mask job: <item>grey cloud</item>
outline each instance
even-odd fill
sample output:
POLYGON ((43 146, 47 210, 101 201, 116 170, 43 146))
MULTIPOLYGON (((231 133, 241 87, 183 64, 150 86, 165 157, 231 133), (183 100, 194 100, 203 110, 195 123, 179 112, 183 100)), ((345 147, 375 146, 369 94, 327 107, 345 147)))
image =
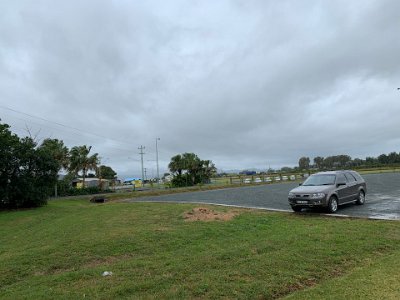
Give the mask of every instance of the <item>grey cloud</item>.
POLYGON ((355 156, 377 155, 384 152, 397 151, 400 104, 397 88, 400 84, 399 52, 400 4, 396 1, 332 1, 328 3, 319 1, 197 1, 145 1, 122 2, 100 1, 70 1, 57 3, 43 0, 32 2, 3 1, 0 5, 0 89, 1 105, 85 130, 81 133, 6 111, 0 110, 2 118, 21 130, 25 123, 47 135, 63 138, 71 144, 93 144, 95 150, 121 174, 139 174, 137 146, 146 145, 149 167, 154 164, 155 138, 160 136, 160 157, 164 171, 171 156, 183 152, 194 152, 207 159, 211 159, 222 169, 294 165, 300 156, 322 156, 345 153, 355 156), (91 135, 87 132, 96 133, 106 138, 91 135))

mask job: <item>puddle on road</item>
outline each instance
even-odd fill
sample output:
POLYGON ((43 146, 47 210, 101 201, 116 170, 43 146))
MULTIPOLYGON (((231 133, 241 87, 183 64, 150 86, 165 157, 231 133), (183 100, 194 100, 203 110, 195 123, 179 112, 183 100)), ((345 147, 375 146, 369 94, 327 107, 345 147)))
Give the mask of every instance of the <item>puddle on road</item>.
POLYGON ((400 212, 400 198, 388 195, 376 194, 378 195, 374 195, 368 199, 367 199, 366 203, 370 204, 370 206, 375 206, 380 208, 381 209, 395 209, 395 210, 400 212))
POLYGON ((388 213, 386 214, 372 214, 371 213, 370 218, 376 219, 389 220, 400 220, 400 214, 392 213, 388 213))
POLYGON ((377 219, 396 220, 400 220, 400 199, 397 194, 396 196, 388 194, 381 194, 375 193, 377 194, 371 194, 367 200, 366 204, 368 205, 369 217, 372 218, 377 219))
POLYGON ((400 193, 395 195, 393 194, 387 194, 376 193, 372 194, 368 194, 367 196, 367 200, 371 202, 378 201, 383 201, 381 200, 390 201, 400 202, 400 200, 397 195, 399 195, 400 193))

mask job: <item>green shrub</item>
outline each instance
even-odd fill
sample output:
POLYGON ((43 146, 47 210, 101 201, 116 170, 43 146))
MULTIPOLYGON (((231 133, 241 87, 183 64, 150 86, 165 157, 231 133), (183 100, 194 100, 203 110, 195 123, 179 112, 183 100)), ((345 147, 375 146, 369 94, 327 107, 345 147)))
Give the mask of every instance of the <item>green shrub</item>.
POLYGON ((103 190, 102 190, 98 187, 90 187, 80 188, 69 187, 65 188, 60 188, 58 191, 58 195, 61 196, 71 196, 88 195, 104 193, 112 193, 113 191, 109 189, 103 190))
POLYGON ((0 209, 9 209, 35 207, 41 206, 47 203, 47 199, 52 193, 53 188, 57 180, 57 174, 59 167, 58 163, 47 149, 43 147, 37 147, 36 142, 30 137, 20 138, 16 135, 11 133, 7 124, 0 124, 0 209))
POLYGON ((183 175, 178 175, 174 176, 174 177, 171 181, 171 186, 174 187, 180 187, 193 186, 192 178, 188 175, 190 174, 181 174, 183 175))

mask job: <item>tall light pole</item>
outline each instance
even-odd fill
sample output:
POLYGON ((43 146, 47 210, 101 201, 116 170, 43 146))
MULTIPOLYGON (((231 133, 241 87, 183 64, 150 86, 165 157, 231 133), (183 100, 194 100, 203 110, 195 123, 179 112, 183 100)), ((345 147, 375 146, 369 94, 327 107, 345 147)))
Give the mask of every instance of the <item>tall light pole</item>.
POLYGON ((142 176, 142 188, 144 185, 144 170, 143 159, 143 155, 146 154, 142 151, 146 148, 145 147, 141 145, 138 149, 140 150, 141 160, 142 176))
POLYGON ((156 158, 157 174, 157 183, 159 187, 160 176, 159 175, 159 169, 158 154, 158 142, 160 139, 161 138, 156 138, 156 158))

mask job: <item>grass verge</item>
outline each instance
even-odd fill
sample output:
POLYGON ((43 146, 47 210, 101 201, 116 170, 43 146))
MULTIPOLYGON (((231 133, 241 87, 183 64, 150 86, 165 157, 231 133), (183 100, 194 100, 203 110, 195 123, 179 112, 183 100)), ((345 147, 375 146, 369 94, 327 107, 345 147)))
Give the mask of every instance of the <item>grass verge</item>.
MULTIPOLYGON (((370 279, 369 289, 373 287, 376 294, 388 290, 379 283, 390 279, 393 289, 386 296, 392 296, 399 291, 400 281, 391 280, 394 271, 393 260, 399 261, 400 229, 397 222, 371 220, 328 218, 316 215, 302 215, 235 209, 235 217, 230 221, 198 222, 187 222, 183 215, 197 206, 188 204, 124 203, 89 204, 87 200, 61 200, 50 202, 48 206, 33 210, 0 212, 0 298, 11 299, 97 298, 101 299, 128 298, 174 298, 209 298, 274 299, 292 294, 307 297, 296 293, 303 290, 318 293, 318 287, 325 291, 331 282, 355 278, 351 288, 366 291, 364 283, 370 279), (103 271, 111 271, 114 275, 106 277, 101 276, 103 271), (377 283, 369 278, 370 274, 381 279, 377 283)), ((212 207, 214 211, 228 212, 230 208, 212 207)))
POLYGON ((351 272, 340 278, 331 279, 323 282, 318 286, 293 293, 284 299, 294 300, 307 299, 369 299, 373 300, 378 299, 400 299, 400 249, 390 254, 381 256, 380 254, 374 260, 366 260, 358 266, 351 272))
MULTIPOLYGON (((161 189, 153 188, 155 189, 132 191, 127 192, 125 191, 113 193, 95 194, 91 195, 71 196, 64 197, 54 198, 50 201, 56 200, 73 199, 89 199, 94 196, 103 195, 110 201, 117 200, 137 198, 149 196, 156 196, 181 193, 194 192, 223 189, 230 188, 244 187, 244 185, 236 184, 229 185, 201 185, 188 187, 161 189)), ((259 185, 261 184, 250 184, 246 186, 252 186, 259 185)))

